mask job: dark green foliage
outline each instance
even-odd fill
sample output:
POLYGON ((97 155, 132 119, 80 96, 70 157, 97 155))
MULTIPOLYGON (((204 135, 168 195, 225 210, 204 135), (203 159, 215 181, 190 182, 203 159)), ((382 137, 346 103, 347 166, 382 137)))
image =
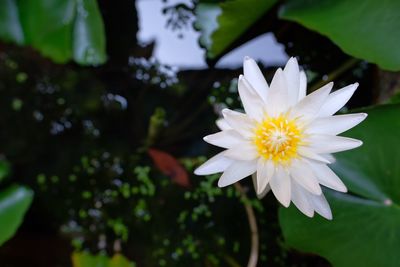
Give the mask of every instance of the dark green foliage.
MULTIPOLYGON (((7 242, 0 250, 1 266, 10 267, 26 266, 22 259, 27 259, 32 267, 45 265, 30 259, 18 245, 30 238, 32 233, 49 242, 41 251, 49 251, 55 240, 64 240, 79 252, 73 255, 74 267, 82 265, 128 266, 134 263, 138 266, 245 266, 250 252, 250 234, 245 205, 253 209, 257 218, 259 243, 259 266, 330 266, 327 262, 317 256, 292 250, 289 246, 324 256, 337 266, 396 266, 395 249, 398 245, 398 185, 397 129, 398 105, 369 110, 370 115, 365 124, 349 134, 366 142, 363 147, 353 152, 340 154, 335 169, 351 190, 350 195, 327 193, 333 209, 334 221, 328 222, 318 218, 310 220, 292 208, 280 211, 280 225, 277 216, 278 204, 271 193, 261 201, 255 198, 250 178, 241 182, 247 195, 246 199, 233 187, 221 189, 216 186, 218 175, 198 177, 192 171, 218 149, 213 150, 201 140, 203 136, 217 130, 214 123, 221 108, 241 109, 236 87, 240 70, 211 69, 178 71, 151 58, 152 46, 142 47, 137 44, 138 19, 134 1, 122 1, 117 5, 107 0, 93 1, 5 0, 0 5, 0 38, 7 44, 0 44, 0 204, 7 203, 0 211, 0 244, 11 238, 21 224, 35 192, 34 202, 14 240, 7 242), (150 148, 170 155, 175 165, 181 164, 189 180, 187 184, 174 181, 176 173, 164 171, 149 153, 150 148), (9 251, 16 252, 17 257, 9 256, 9 251), (15 186, 15 182, 31 188, 15 186), (71 60, 77 63, 63 64, 71 60)), ((365 1, 363 19, 352 23, 351 12, 342 16, 342 9, 356 5, 360 1, 320 1, 281 2, 277 1, 208 0, 165 7, 166 27, 181 34, 196 17, 195 27, 202 32, 201 42, 213 64, 230 50, 267 31, 272 31, 290 56, 297 56, 309 79, 309 92, 329 80, 336 80, 335 89, 357 81, 361 86, 346 109, 374 104, 379 90, 375 66, 351 56, 368 60, 388 69, 398 69, 398 51, 392 48, 399 35, 394 34, 398 20, 393 8, 383 8, 372 1, 365 1), (308 30, 294 23, 280 20, 276 12, 283 6, 279 16, 295 21, 326 36, 308 30), (368 38, 353 38, 352 32, 359 34, 368 34, 368 38), (385 20, 370 20, 378 14, 385 20)), ((70 261, 69 253, 66 259, 54 259, 58 267, 70 261)), ((267 80, 271 81, 272 71, 261 66, 267 80)), ((397 7, 395 1, 386 1, 388 6, 397 7)), ((46 258, 57 257, 49 253, 46 258)))
POLYGON ((0 2, 0 38, 6 41, 13 42, 20 45, 30 45, 39 51, 45 56, 59 63, 65 63, 71 60, 83 65, 98 65, 106 62, 104 28, 102 18, 95 0, 72 0, 68 1, 60 0, 35 0, 31 1, 9 0, 5 0, 0 2))

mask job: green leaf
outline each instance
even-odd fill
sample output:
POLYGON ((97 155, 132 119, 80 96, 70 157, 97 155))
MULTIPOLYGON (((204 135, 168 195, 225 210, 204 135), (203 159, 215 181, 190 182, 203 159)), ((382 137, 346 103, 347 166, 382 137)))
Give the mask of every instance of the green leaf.
POLYGON ((197 18, 194 27, 201 31, 200 44, 207 49, 207 57, 213 59, 219 56, 227 50, 246 30, 260 19, 277 1, 275 0, 266 0, 262 1, 254 0, 231 0, 217 4, 209 3, 201 3, 197 6, 195 11, 197 18))
POLYGON ((387 103, 395 104, 396 103, 400 103, 400 90, 396 90, 396 91, 387 101, 387 103))
POLYGON ((210 50, 212 46, 213 42, 211 38, 212 33, 218 29, 218 25, 217 18, 222 13, 221 9, 218 4, 212 3, 199 3, 195 10, 196 20, 194 26, 197 30, 201 31, 201 34, 199 40, 200 45, 208 50, 208 56, 212 58, 210 50))
POLYGON ((104 33, 105 32, 103 23, 99 9, 98 9, 96 0, 77 0, 77 10, 74 28, 74 60, 81 64, 97 65, 106 62, 105 47, 106 45, 104 33))
POLYGON ((21 24, 19 18, 18 8, 15 0, 2 0, 0 3, 0 38, 6 41, 13 41, 18 44, 24 44, 24 36, 21 24))
POLYGON ((72 54, 72 48, 71 44, 72 40, 72 24, 74 20, 75 10, 75 1, 44 0, 36 1, 19 1, 18 4, 20 15, 20 20, 24 31, 26 44, 31 45, 41 51, 42 54, 47 57, 51 57, 56 62, 64 62, 71 58, 72 54))
POLYGON ((316 253, 326 258, 336 267, 362 266, 367 267, 383 266, 392 267, 399 266, 400 260, 397 254, 400 242, 400 151, 397 147, 400 134, 400 104, 376 107, 366 110, 369 115, 367 120, 344 135, 363 140, 364 145, 357 149, 342 153, 336 154, 337 161, 332 167, 342 179, 349 189, 350 194, 335 193, 331 191, 326 191, 327 198, 330 203, 333 214, 333 221, 328 221, 320 217, 311 219, 301 214, 293 207, 286 209, 280 209, 280 222, 285 239, 288 244, 302 251, 316 253))
POLYGON ((111 258, 108 257, 104 254, 93 255, 85 252, 75 252, 72 256, 73 267, 135 267, 135 263, 131 262, 121 254, 116 254, 111 258))
POLYGON ((397 46, 400 42, 400 36, 399 32, 400 26, 400 1, 396 0, 386 0, 382 1, 370 0, 354 0, 350 1, 344 0, 289 0, 282 8, 280 14, 282 18, 297 22, 310 29, 325 35, 340 47, 345 52, 357 58, 365 59, 370 62, 378 64, 381 67, 388 70, 400 70, 400 51, 397 46))
POLYGON ((395 146, 399 143, 400 127, 400 105, 398 104, 380 106, 366 110, 368 114, 367 120, 344 135, 362 140, 364 143, 362 147, 343 153, 336 154, 337 162, 332 166, 336 173, 343 178, 343 180, 352 192, 365 198, 371 199, 382 203, 389 200, 400 204, 400 172, 400 150, 395 146))
POLYGON ((0 182, 9 175, 10 171, 10 165, 8 161, 4 160, 0 160, 0 182))
POLYGON ((29 189, 19 186, 11 186, 5 190, 0 193, 0 220, 1 224, 0 231, 0 245, 1 245, 13 236, 21 224, 25 214, 31 204, 33 197, 33 192, 29 189))
POLYGON ((109 264, 109 267, 133 267, 136 265, 133 263, 128 261, 123 255, 119 254, 115 254, 111 260, 109 264))
POLYGON ((30 1, 16 0, 6 0, 0 2, 0 38, 6 41, 11 41, 21 45, 29 45, 37 49, 45 56, 50 58, 57 63, 65 63, 72 59, 76 62, 83 65, 97 65, 106 62, 105 45, 105 36, 102 18, 95 0, 75 0, 71 1, 57 0, 34 0, 30 1))

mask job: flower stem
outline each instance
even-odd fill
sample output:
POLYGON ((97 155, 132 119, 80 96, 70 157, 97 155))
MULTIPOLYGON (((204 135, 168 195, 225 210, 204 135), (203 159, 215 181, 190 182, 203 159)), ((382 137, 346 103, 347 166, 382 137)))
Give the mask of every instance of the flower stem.
POLYGON ((249 202, 245 190, 241 185, 241 184, 237 182, 237 183, 234 184, 236 189, 240 194, 244 204, 248 219, 249 226, 251 235, 251 247, 250 254, 248 262, 247 267, 256 267, 257 265, 259 253, 259 239, 257 222, 253 208, 249 202))
POLYGON ((319 82, 315 83, 309 88, 309 92, 312 92, 318 89, 324 85, 334 80, 342 74, 351 68, 361 60, 354 58, 350 58, 341 65, 336 69, 329 73, 326 80, 320 80, 319 82))

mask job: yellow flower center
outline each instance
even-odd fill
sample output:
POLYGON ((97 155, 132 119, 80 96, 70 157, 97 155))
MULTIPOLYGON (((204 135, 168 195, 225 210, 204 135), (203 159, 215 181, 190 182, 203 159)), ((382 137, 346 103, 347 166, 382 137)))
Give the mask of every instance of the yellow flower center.
POLYGON ((254 140, 258 152, 261 157, 272 160, 275 164, 279 163, 285 165, 289 163, 294 158, 298 157, 297 148, 301 144, 302 136, 302 130, 296 121, 287 119, 284 115, 277 117, 268 117, 256 126, 254 140))

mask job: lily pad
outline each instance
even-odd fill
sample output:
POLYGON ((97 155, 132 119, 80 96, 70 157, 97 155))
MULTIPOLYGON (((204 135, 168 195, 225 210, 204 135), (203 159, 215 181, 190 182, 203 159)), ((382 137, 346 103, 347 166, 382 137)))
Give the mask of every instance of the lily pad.
POLYGON ((20 186, 12 186, 0 192, 0 245, 1 245, 13 236, 21 224, 23 220, 24 216, 31 204, 33 197, 33 191, 24 187, 20 186))
POLYGON ((346 0, 290 0, 282 7, 279 17, 297 22, 310 29, 325 35, 340 47, 345 52, 357 58, 364 59, 370 62, 378 64, 382 68, 389 70, 400 70, 400 51, 397 46, 400 42, 400 1, 396 0, 379 1, 373 0, 354 0, 350 1, 346 0))
POLYGON ((35 48, 45 56, 50 58, 57 63, 65 63, 72 59, 76 62, 83 65, 97 65, 106 62, 105 41, 105 31, 101 15, 96 0, 76 0, 72 1, 56 0, 41 0, 29 1, 5 0, 0 2, 0 39, 22 45, 29 45, 35 48))
POLYGON ((351 151, 336 154, 337 161, 332 167, 343 180, 349 190, 348 194, 338 193, 330 191, 325 192, 333 213, 333 220, 329 221, 322 218, 307 218, 292 207, 288 209, 280 209, 280 224, 287 243, 291 246, 301 251, 315 253, 324 257, 337 267, 361 266, 366 267, 384 266, 391 267, 400 266, 400 259, 397 254, 400 243, 400 152, 397 146, 400 133, 400 104, 376 107, 364 111, 370 115, 363 123, 344 135, 363 140, 364 146, 351 151))
POLYGON ((243 33, 269 11, 272 6, 278 1, 274 0, 265 0, 261 1, 257 0, 232 0, 219 3, 200 3, 196 8, 196 13, 197 19, 194 27, 201 31, 200 44, 207 49, 207 56, 210 60, 216 58, 226 51, 243 33))
POLYGON ((12 41, 18 44, 24 44, 24 36, 21 24, 20 23, 19 14, 16 0, 4 0, 0 2, 0 36, 3 40, 8 41, 12 41))

